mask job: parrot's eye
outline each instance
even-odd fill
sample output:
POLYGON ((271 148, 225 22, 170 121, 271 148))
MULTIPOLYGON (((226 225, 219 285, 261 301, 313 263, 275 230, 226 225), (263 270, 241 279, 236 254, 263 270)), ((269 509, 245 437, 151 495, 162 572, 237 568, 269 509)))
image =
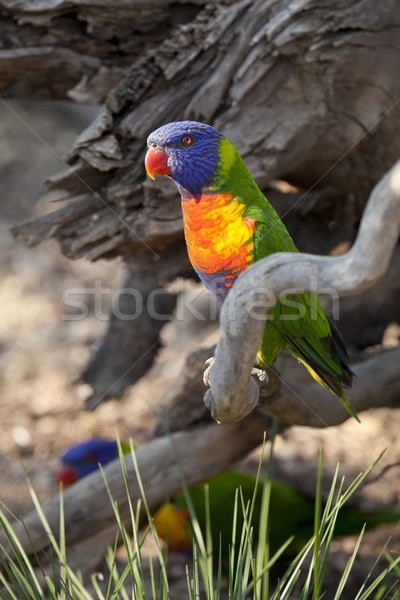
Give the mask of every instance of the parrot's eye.
POLYGON ((193 140, 192 136, 186 134, 182 136, 181 140, 182 144, 186 146, 190 146, 193 142, 193 140))

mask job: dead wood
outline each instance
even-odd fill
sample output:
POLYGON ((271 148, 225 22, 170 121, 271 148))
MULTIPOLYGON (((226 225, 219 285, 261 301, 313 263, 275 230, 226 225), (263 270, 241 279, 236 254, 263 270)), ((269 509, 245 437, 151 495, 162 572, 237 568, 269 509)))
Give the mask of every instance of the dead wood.
MULTIPOLYGON (((233 0, 229 2, 190 0, 182 4, 148 0, 134 6, 125 2, 72 1, 13 2, 0 0, 2 34, 0 45, 0 88, 4 96, 69 96, 79 101, 100 101, 111 88, 96 120, 81 134, 66 159, 66 169, 48 180, 47 187, 65 189, 69 198, 65 207, 12 229, 15 236, 31 246, 51 236, 57 239, 66 257, 94 259, 123 255, 133 272, 151 273, 159 283, 191 270, 184 245, 180 206, 175 187, 165 182, 146 182, 143 164, 147 134, 166 121, 192 118, 212 123, 234 142, 264 191, 273 179, 285 179, 315 193, 277 195, 275 204, 302 252, 327 253, 353 241, 357 224, 371 189, 399 155, 400 125, 400 35, 400 12, 397 0, 340 2, 322 5, 314 0, 289 4, 283 0, 233 0), (326 196, 318 188, 331 187, 326 196)), ((363 336, 365 320, 349 337, 362 347, 378 340, 392 311, 380 311, 372 336, 363 336)), ((96 390, 94 404, 109 386, 90 377, 96 390)), ((103 363, 103 371, 118 371, 118 365, 103 363)), ((398 291, 389 289, 391 309, 398 291)), ((399 281, 398 270, 393 266, 393 276, 399 281)))
MULTIPOLYGON (((91 259, 118 254, 129 256, 137 263, 152 257, 152 252, 144 253, 145 244, 157 252, 178 242, 182 245, 182 226, 176 194, 162 183, 162 192, 149 186, 143 191, 145 141, 149 132, 168 120, 191 118, 211 122, 225 133, 238 148, 258 182, 264 188, 273 178, 286 178, 304 187, 331 185, 347 198, 352 198, 359 216, 373 186, 398 156, 400 133, 399 81, 397 75, 400 67, 399 38, 400 11, 395 0, 357 2, 350 5, 343 3, 323 7, 311 0, 295 4, 288 10, 285 2, 239 0, 231 2, 185 5, 187 23, 171 29, 174 11, 167 18, 168 4, 151 3, 152 15, 163 14, 158 27, 162 39, 152 40, 151 46, 142 43, 140 19, 124 11, 121 37, 132 18, 138 35, 128 39, 141 48, 127 75, 110 93, 97 119, 78 139, 67 160, 69 167, 65 172, 51 179, 48 185, 68 190, 72 194, 87 194, 101 198, 95 228, 90 215, 81 216, 81 206, 69 205, 68 227, 59 222, 57 213, 47 221, 47 234, 58 238, 64 251, 70 257, 86 256, 91 259), (111 230, 106 212, 116 217, 111 230)), ((86 3, 72 2, 79 19, 90 23, 90 31, 100 31, 111 15, 91 12, 86 3)), ((39 242, 45 232, 42 220, 14 230, 16 234, 32 243, 39 242)), ((27 23, 40 13, 20 2, 15 9, 15 22, 27 23), (18 15, 24 8, 27 14, 18 15)), ((39 16, 47 23, 52 7, 39 16)), ((117 18, 111 26, 116 32, 122 20, 117 18)), ((61 12, 66 11, 66 4, 56 3, 61 12)), ((117 12, 121 3, 113 3, 112 11, 117 12)), ((12 3, 3 3, 10 14, 12 3)))
POLYGON ((358 295, 341 299, 340 306, 339 326, 346 343, 358 349, 363 349, 369 346, 374 346, 381 343, 385 329, 392 322, 400 322, 400 279, 398 275, 400 260, 400 246, 398 245, 394 251, 387 272, 378 284, 358 295))
POLYGON ((149 433, 156 436, 165 434, 170 431, 179 431, 186 430, 194 425, 212 421, 211 416, 203 401, 203 397, 206 390, 202 375, 206 361, 212 356, 215 350, 215 346, 207 348, 202 348, 189 354, 182 370, 176 381, 167 391, 161 401, 156 413, 149 433))
POLYGON ((3 97, 24 98, 70 98, 82 103, 102 102, 110 89, 116 85, 127 72, 132 62, 145 50, 152 48, 170 35, 177 25, 190 21, 201 9, 204 2, 198 0, 181 4, 157 0, 135 3, 118 0, 111 2, 99 0, 84 1, 80 0, 42 0, 38 2, 2 0, 0 4, 1 27, 0 54, 0 90, 3 97))
MULTIPOLYGON (((349 415, 339 400, 331 393, 323 388, 317 383, 301 384, 281 377, 281 385, 277 394, 263 401, 262 394, 257 408, 270 417, 276 419, 282 427, 294 425, 300 425, 319 428, 335 426, 348 419, 349 415)), ((352 365, 355 375, 354 382, 352 388, 346 391, 346 397, 358 413, 372 408, 387 407, 400 407, 400 371, 398 367, 400 359, 400 348, 372 353, 370 358, 359 364, 352 365)))
MULTIPOLYGON (((268 423, 265 418, 254 416, 240 424, 218 426, 215 422, 188 432, 179 432, 170 437, 157 438, 140 447, 136 452, 137 460, 149 507, 153 512, 166 498, 175 496, 182 488, 182 476, 178 463, 178 459, 188 485, 195 485, 217 474, 247 454, 262 442, 264 432, 268 423)), ((112 543, 116 532, 114 512, 101 473, 97 471, 78 482, 64 492, 64 514, 66 526, 66 543, 71 547, 98 534, 99 525, 110 532, 110 543, 112 543)), ((23 517, 24 526, 16 524, 14 529, 25 551, 34 558, 33 545, 37 550, 48 548, 48 537, 35 510, 23 517), (30 540, 26 535, 26 529, 30 535, 30 540)), ((129 506, 119 461, 117 460, 105 467, 104 471, 113 497, 118 503, 118 509, 124 523, 129 525, 130 519, 129 506)), ((60 496, 58 495, 41 505, 52 530, 56 536, 59 529, 60 496)), ((134 505, 141 497, 131 457, 127 457, 126 462, 129 481, 129 492, 134 505)), ((0 533, 0 539, 6 550, 9 544, 0 533)), ((75 559, 81 555, 78 550, 75 559)))
MULTIPOLYGON (((136 456, 148 503, 152 512, 167 498, 172 497, 181 491, 182 485, 180 466, 189 485, 194 485, 214 476, 245 456, 262 442, 264 431, 269 429, 270 417, 277 418, 281 428, 295 423, 324 428, 342 422, 349 416, 335 398, 315 383, 304 385, 283 379, 278 393, 260 404, 257 411, 239 423, 230 425, 198 424, 193 428, 149 441, 136 450, 136 456)), ((71 561, 82 569, 92 569, 102 557, 108 544, 114 544, 117 527, 112 506, 101 474, 98 470, 64 491, 64 514, 66 526, 66 540, 71 561), (88 563, 86 554, 89 547, 92 557, 88 563)), ((356 382, 350 398, 359 412, 373 407, 398 405, 400 392, 400 374, 398 369, 400 348, 372 355, 368 361, 355 366, 356 382)), ((170 409, 175 396, 178 409, 186 386, 188 410, 192 417, 192 424, 198 422, 203 403, 204 385, 202 381, 203 360, 210 348, 192 354, 175 385, 170 389, 170 409)), ((36 551, 47 549, 48 539, 36 511, 23 516, 24 527, 17 523, 14 528, 25 551, 33 558, 33 546, 26 536, 27 529, 36 551)), ((123 522, 129 528, 130 512, 120 464, 118 459, 104 468, 106 477, 123 522)), ((58 536, 60 496, 56 495, 41 506, 54 534, 58 536)), ((126 457, 130 495, 134 504, 140 499, 140 493, 131 457, 126 457)), ((170 424, 179 428, 182 424, 174 422, 163 422, 159 416, 156 427, 168 430, 170 424)), ((4 534, 0 534, 0 542, 8 549, 4 534)), ((44 562, 47 558, 39 553, 44 562)))
POLYGON ((93 392, 86 401, 86 407, 90 410, 95 409, 102 400, 120 396, 124 389, 138 380, 150 367, 160 346, 159 335, 162 326, 172 318, 171 313, 175 306, 176 296, 157 286, 157 280, 153 274, 148 272, 133 273, 127 269, 126 278, 112 307, 108 329, 97 350, 82 374, 82 379, 91 385, 93 392))

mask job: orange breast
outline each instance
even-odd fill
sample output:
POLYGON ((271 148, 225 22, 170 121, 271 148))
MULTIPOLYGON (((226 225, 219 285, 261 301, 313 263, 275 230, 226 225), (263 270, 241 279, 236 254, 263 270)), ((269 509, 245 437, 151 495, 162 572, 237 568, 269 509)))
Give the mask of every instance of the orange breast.
MULTIPOLYGON (((242 216, 246 207, 230 194, 204 194, 200 199, 191 198, 182 200, 185 234, 189 257, 194 267, 199 274, 226 274, 230 280, 229 285, 232 285, 232 275, 237 276, 252 262, 254 257, 253 248, 254 220, 242 216)), ((202 277, 203 281, 208 278, 202 277)))

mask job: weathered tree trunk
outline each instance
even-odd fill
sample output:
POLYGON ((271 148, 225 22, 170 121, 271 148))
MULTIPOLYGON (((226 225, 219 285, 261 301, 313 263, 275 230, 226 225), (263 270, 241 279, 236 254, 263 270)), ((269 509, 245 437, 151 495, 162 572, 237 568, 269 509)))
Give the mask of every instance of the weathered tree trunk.
MULTIPOLYGON (((146 298, 159 285, 190 269, 183 237, 182 215, 175 187, 164 182, 146 182, 143 164, 147 135, 164 122, 189 118, 206 121, 223 131, 239 150, 256 179, 276 207, 303 252, 339 254, 351 246, 370 191, 400 155, 400 6, 397 0, 359 0, 355 2, 303 0, 184 0, 143 0, 139 3, 99 0, 0 0, 0 91, 3 97, 70 98, 83 102, 104 102, 96 120, 81 134, 65 160, 65 171, 49 178, 47 188, 66 190, 66 204, 60 209, 14 228, 14 236, 32 246, 50 237, 57 238, 66 257, 94 259, 123 255, 130 271, 126 285, 142 291, 146 298), (275 181, 283 179, 299 187, 297 192, 275 181)), ((89 405, 94 407, 104 396, 117 394, 146 370, 158 346, 159 323, 149 313, 123 324, 112 319, 110 330, 83 376, 95 389, 89 405)), ((188 483, 196 483, 213 475, 260 443, 265 426, 263 419, 253 414, 244 423, 220 426, 211 423, 192 432, 174 434, 188 483)), ((381 287, 344 303, 342 312, 353 327, 347 338, 360 348, 379 341, 386 323, 400 318, 398 298, 399 264, 397 250, 381 287), (374 330, 369 325, 374 312, 374 330)), ((315 384, 301 387, 292 382, 265 401, 263 411, 286 426, 296 423, 321 427, 317 409, 324 402, 325 426, 339 423, 347 417, 337 400, 315 384), (296 392, 310 401, 299 404, 296 392)), ((112 530, 114 517, 99 473, 64 494, 68 544, 73 546, 96 533, 99 519, 112 530)), ((354 367, 359 379, 348 397, 358 411, 380 404, 394 406, 399 396, 398 348, 354 367)), ((154 440, 137 452, 150 506, 154 509, 166 495, 179 491, 181 483, 175 452, 168 439, 154 440)), ((191 357, 179 381, 167 395, 166 403, 174 425, 187 411, 187 395, 195 403, 189 424, 204 417, 203 386, 200 380, 204 351, 191 357)), ((105 470, 125 523, 129 514, 118 463, 105 470)), ((33 512, 24 521, 38 548, 47 545, 47 537, 33 512)), ((59 502, 57 496, 44 506, 51 525, 57 530, 59 502)), ((170 314, 175 298, 161 293, 159 311, 170 314)), ((240 380, 223 381, 225 387, 237 388, 249 383, 247 371, 240 380)), ((132 463, 128 461, 132 497, 139 497, 132 463)), ((22 527, 16 528, 26 551, 33 551, 22 527)), ((135 313, 133 298, 126 298, 123 312, 135 313)), ((208 397, 214 405, 219 393, 213 387, 208 397)))
POLYGON ((150 367, 160 346, 159 333, 167 318, 171 318, 171 313, 175 305, 176 297, 163 289, 158 289, 157 279, 150 272, 133 273, 128 271, 118 297, 118 301, 111 311, 110 324, 101 344, 82 374, 82 379, 91 385, 93 391, 86 401, 87 409, 94 410, 100 402, 108 398, 119 397, 126 387, 136 382, 150 367))
POLYGON ((201 9, 206 2, 197 1, 184 3, 155 1, 137 2, 98 0, 85 1, 77 0, 44 0, 32 2, 21 0, 5 0, 0 2, 1 28, 0 51, 0 90, 3 96, 18 98, 68 98, 87 103, 103 101, 109 90, 121 80, 134 60, 146 49, 154 47, 168 37, 177 25, 190 21, 201 9))
MULTIPOLYGON (((152 11, 143 21, 134 11, 126 14, 126 3, 99 3, 108 9, 95 11, 85 3, 68 3, 40 2, 40 8, 27 8, 28 3, 0 2, 9 18, 35 29, 32 23, 49 24, 50 16, 55 18, 51 31, 57 48, 57 25, 65 12, 71 22, 67 41, 61 38, 64 45, 76 47, 72 25, 87 23, 80 33, 93 54, 112 55, 108 39, 128 40, 128 46, 135 48, 128 74, 110 93, 97 119, 78 139, 67 161, 71 168, 48 181, 48 186, 66 189, 71 195, 86 194, 85 198, 64 208, 63 212, 19 230, 18 234, 34 244, 47 233, 57 237, 68 257, 87 256, 90 260, 118 252, 143 262, 144 243, 156 252, 181 238, 182 225, 175 192, 141 188, 144 180, 143 159, 147 134, 166 120, 191 118, 214 122, 237 146, 262 188, 275 178, 286 178, 306 188, 330 184, 346 196, 353 194, 358 217, 371 189, 398 156, 400 120, 399 44, 400 8, 396 0, 386 0, 378 4, 372 0, 323 6, 311 0, 299 2, 241 0, 227 3, 210 3, 204 8, 196 2, 190 10, 168 9, 164 2, 142 3, 139 14, 152 11), (157 23, 157 37, 148 39, 149 22, 157 23), (184 13, 188 18, 185 26, 171 28, 171 20, 182 21, 184 13), (128 24, 136 33, 127 37, 128 24)), ((19 76, 20 86, 29 76, 28 70, 19 76)), ((146 258, 151 261, 154 254, 147 248, 146 258)), ((19 34, 19 45, 23 44, 24 36, 19 34)))

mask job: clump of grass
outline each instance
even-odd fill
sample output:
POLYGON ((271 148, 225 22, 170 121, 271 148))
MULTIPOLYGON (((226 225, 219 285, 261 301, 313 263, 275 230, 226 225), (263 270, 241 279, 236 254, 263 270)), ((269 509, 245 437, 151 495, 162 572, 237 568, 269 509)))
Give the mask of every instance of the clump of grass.
MULTIPOLYGON (((236 490, 234 501, 234 512, 227 575, 222 565, 221 541, 218 548, 213 548, 212 525, 210 515, 210 502, 207 486, 205 490, 206 528, 202 531, 190 496, 190 492, 183 478, 184 492, 191 519, 193 535, 193 558, 186 567, 187 600, 197 600, 201 597, 211 600, 218 600, 222 597, 234 600, 316 600, 324 597, 326 576, 332 541, 339 512, 369 474, 374 465, 358 476, 345 491, 342 481, 338 482, 338 467, 335 472, 327 500, 322 511, 322 454, 320 454, 316 490, 314 533, 277 582, 272 579, 271 570, 290 543, 291 537, 271 557, 268 539, 270 501, 275 430, 274 428, 266 476, 261 480, 261 460, 251 501, 246 504, 240 489, 236 490), (258 482, 263 485, 262 508, 259 523, 252 523, 258 482), (257 545, 252 545, 254 527, 259 531, 257 545), (227 578, 227 589, 223 591, 223 578, 227 578)), ((117 540, 109 549, 106 558, 108 569, 100 586, 97 574, 91 577, 91 591, 86 587, 79 572, 69 564, 66 550, 63 505, 60 501, 60 530, 57 540, 48 523, 32 486, 28 480, 29 488, 37 511, 48 538, 51 553, 50 568, 42 566, 39 554, 34 552, 35 566, 31 561, 15 534, 6 509, 0 511, 0 527, 8 543, 8 550, 0 543, 0 600, 68 600, 126 600, 130 599, 157 600, 169 599, 171 595, 167 564, 167 554, 154 526, 142 483, 133 446, 131 450, 142 498, 135 508, 129 493, 127 473, 122 450, 120 446, 120 461, 129 504, 132 535, 128 532, 119 513, 118 507, 107 486, 120 536, 125 549, 128 563, 119 571, 117 565, 117 540), (156 576, 154 560, 149 556, 147 570, 142 553, 143 546, 150 532, 155 540, 159 577, 156 576), (147 528, 139 533, 139 517, 141 509, 146 512, 147 528)), ((351 590, 353 600, 400 600, 400 556, 394 559, 388 554, 385 547, 379 555, 359 590, 351 590), (387 557, 387 566, 377 572, 382 556, 387 557)), ((364 532, 363 528, 338 582, 333 600, 342 599, 358 554, 364 532)))

